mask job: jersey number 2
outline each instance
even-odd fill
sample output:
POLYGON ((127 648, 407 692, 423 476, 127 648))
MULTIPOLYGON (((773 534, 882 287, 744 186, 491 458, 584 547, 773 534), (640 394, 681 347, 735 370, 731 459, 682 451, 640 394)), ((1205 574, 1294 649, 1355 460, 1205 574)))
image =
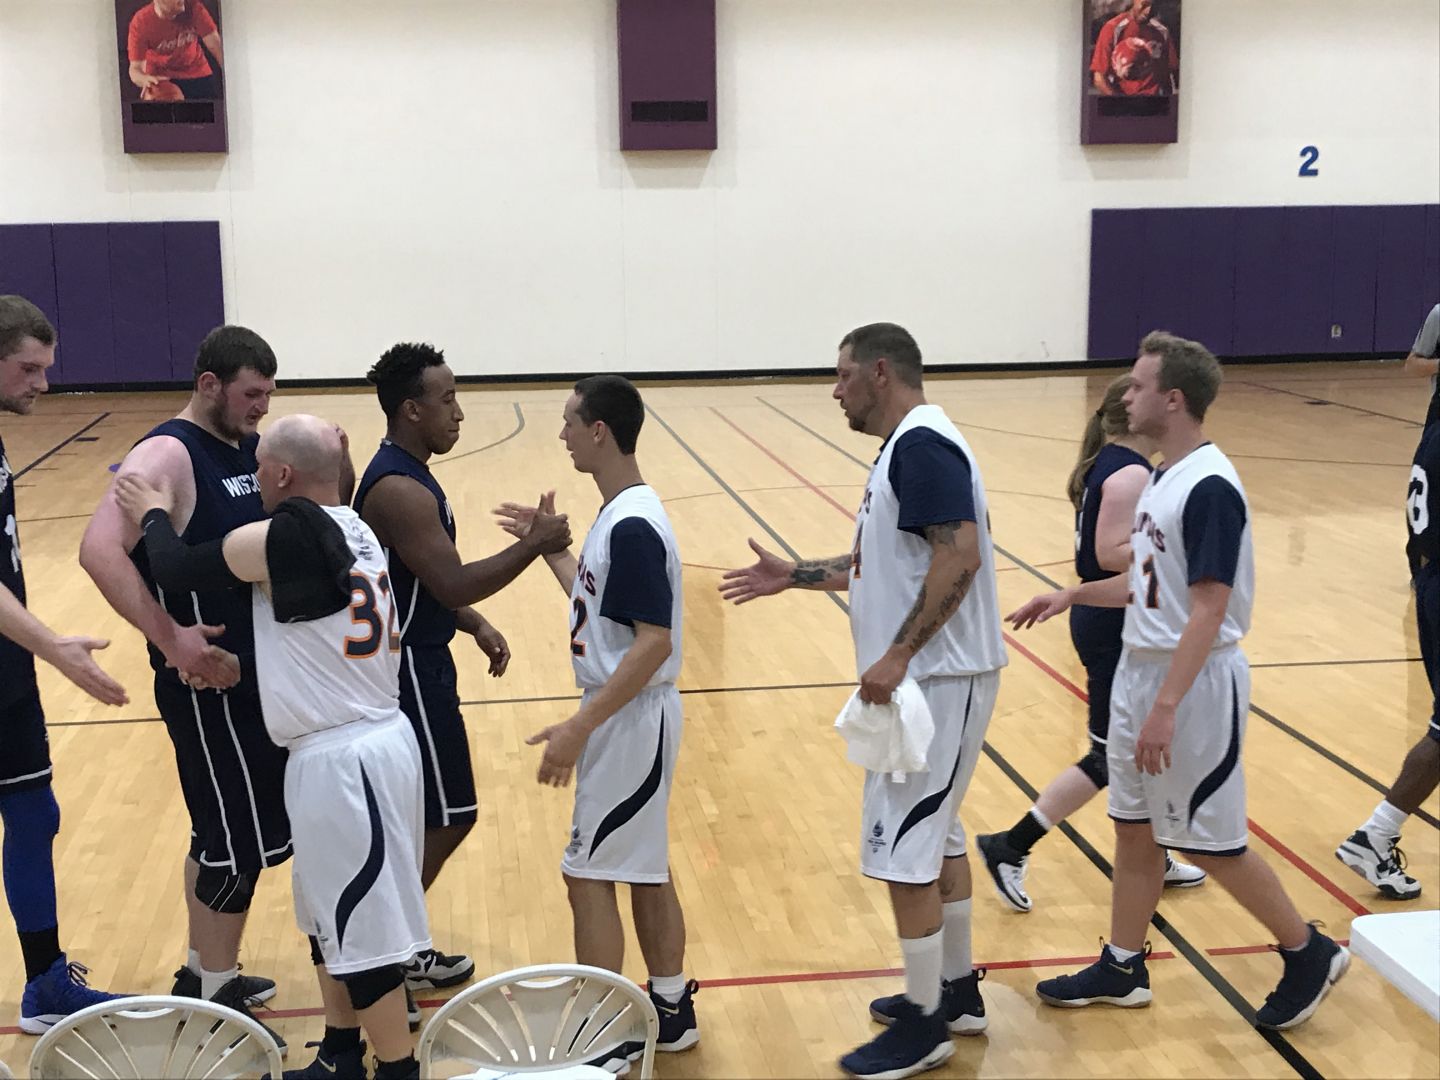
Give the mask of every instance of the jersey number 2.
POLYGON ((571 635, 571 651, 573 656, 584 657, 586 653, 586 643, 577 640, 577 636, 588 620, 588 611, 583 598, 576 597, 573 601, 574 620, 572 624, 571 635))
MULTIPOLYGON (((348 659, 364 659, 374 655, 379 649, 382 639, 388 637, 388 646, 391 652, 399 653, 401 645, 400 638, 394 627, 394 607, 387 603, 386 625, 382 625, 382 619, 376 608, 375 588, 368 577, 360 573, 352 573, 350 579, 352 601, 350 613, 352 623, 365 629, 363 636, 348 636, 345 641, 344 654, 348 659)), ((380 573, 376 583, 381 593, 388 601, 390 597, 390 581, 387 573, 380 573)))

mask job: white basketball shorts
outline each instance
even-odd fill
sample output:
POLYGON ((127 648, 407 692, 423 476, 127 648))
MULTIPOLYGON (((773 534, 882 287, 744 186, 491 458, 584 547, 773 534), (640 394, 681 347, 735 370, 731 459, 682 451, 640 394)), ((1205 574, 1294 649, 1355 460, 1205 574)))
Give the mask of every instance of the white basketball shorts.
POLYGON ((892 781, 891 774, 866 771, 861 824, 861 871, 865 876, 898 883, 924 884, 937 880, 943 859, 966 854, 966 836, 958 810, 975 768, 998 695, 999 671, 968 676, 938 676, 917 682, 934 719, 935 733, 927 756, 928 772, 907 774, 901 782, 892 781))
POLYGON ((404 963, 431 944, 421 873, 424 831, 424 800, 419 751, 411 724, 397 709, 392 720, 353 722, 304 737, 291 745, 285 780, 285 800, 294 836, 292 883, 298 924, 302 932, 317 937, 327 970, 333 975, 351 974, 394 963, 404 963))
POLYGON ((660 884, 669 881, 668 840, 668 804, 683 725, 680 695, 673 683, 644 689, 590 736, 577 764, 575 805, 569 842, 562 860, 562 870, 567 876, 640 884, 660 884))
POLYGON ((1173 653, 1125 650, 1113 683, 1108 751, 1110 817, 1121 822, 1149 822, 1157 844, 1173 850, 1205 855, 1239 855, 1246 850, 1248 832, 1244 776, 1240 760, 1250 699, 1249 664, 1238 646, 1213 650, 1177 709, 1170 767, 1157 776, 1141 773, 1135 762, 1136 743, 1170 666, 1173 653))

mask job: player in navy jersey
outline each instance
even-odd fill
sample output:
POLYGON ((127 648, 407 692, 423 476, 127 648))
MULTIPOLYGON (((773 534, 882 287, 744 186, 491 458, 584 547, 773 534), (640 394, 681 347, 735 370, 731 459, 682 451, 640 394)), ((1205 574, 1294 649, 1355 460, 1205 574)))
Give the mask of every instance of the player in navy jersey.
POLYGON ((1350 961, 1347 950, 1303 920, 1272 869, 1247 846, 1248 822, 1240 757, 1249 705, 1249 666, 1238 644, 1249 628, 1254 585, 1251 513, 1238 475, 1225 455, 1204 437, 1203 420, 1222 383, 1219 362, 1203 345, 1157 331, 1142 340, 1125 397, 1131 432, 1155 439, 1162 459, 1137 503, 1128 575, 1093 581, 1035 598, 1007 617, 1019 630, 1062 613, 1074 604, 1124 608, 1123 652, 1115 677, 1108 747, 1109 813, 1115 824, 1116 844, 1112 885, 1112 936, 1096 963, 1078 973, 1039 982, 1036 993, 1047 1004, 1071 1008, 1103 1003, 1135 1008, 1151 1002, 1145 936, 1164 886, 1165 848, 1186 852, 1278 939, 1283 965, 1282 979, 1256 1014, 1257 1025, 1281 1030, 1308 1020, 1350 961))
MULTIPOLYGON (((90 653, 109 644, 96 638, 59 636, 28 612, 16 514, 15 477, 0 440, 0 820, 3 824, 3 876, 5 892, 20 941, 25 975, 19 1026, 28 1034, 39 1034, 68 1014, 115 997, 86 986, 83 965, 69 962, 59 943, 53 841, 60 824, 60 812, 52 788, 52 771, 44 716, 35 673, 34 658, 44 659, 93 698, 111 706, 128 701, 123 688, 100 669, 90 653)), ((36 306, 17 295, 0 297, 0 411, 28 416, 39 396, 49 390, 45 372, 54 364, 55 330, 36 306)))
MULTIPOLYGON (((1440 784, 1440 391, 1432 396, 1428 419, 1415 454, 1406 495, 1407 553, 1415 596, 1416 618, 1422 660, 1432 689, 1432 709, 1427 732, 1408 752, 1399 775, 1370 818, 1337 847, 1335 856, 1391 899, 1406 900, 1420 896, 1421 884, 1405 872, 1404 856, 1398 845, 1404 824, 1440 784)), ((1431 315, 1440 323, 1440 305, 1431 315)))
MULTIPOLYGON (((1108 784, 1106 754, 1112 680, 1122 652, 1123 609, 1075 605, 1070 612, 1071 639, 1087 674, 1089 752, 1050 783, 1024 817, 1006 833, 978 836, 976 842, 1001 899, 1017 911, 1028 912, 1033 904, 1025 885, 1030 850, 1048 830, 1074 813, 1108 784)), ((1076 511, 1076 574, 1083 583, 1117 576, 1127 568, 1131 557, 1130 532, 1136 504, 1152 470, 1148 458, 1156 451, 1152 438, 1131 434, 1123 398, 1130 381, 1126 374, 1110 382, 1101 404, 1087 422, 1078 461, 1066 487, 1076 511)), ((1166 885, 1183 887, 1201 884, 1206 873, 1167 855, 1166 885)))
MULTIPOLYGON (((117 504, 112 483, 93 516, 81 544, 80 561, 113 608, 146 636, 154 675, 155 702, 172 741, 192 830, 184 873, 190 952, 176 975, 173 993, 206 998, 243 1010, 276 992, 271 980, 238 972, 239 945, 258 874, 290 858, 293 843, 282 797, 286 751, 272 742, 264 726, 255 669, 249 587, 178 593, 163 590, 154 581, 138 528, 117 504)), ((257 426, 268 410, 277 368, 274 352, 258 334, 240 326, 221 326, 204 338, 196 355, 192 398, 178 416, 153 428, 127 453, 117 475, 134 475, 173 497, 173 522, 187 543, 205 543, 264 516, 256 475, 257 426)))
POLYGON ((739 604, 793 587, 848 592, 861 701, 884 705, 906 677, 915 680, 936 725, 924 771, 896 778, 867 771, 863 791, 860 872, 887 883, 905 967, 905 994, 878 998, 870 1004, 871 1017, 888 1030, 839 1060, 842 1068, 854 1076, 900 1078, 936 1067, 954 1054, 950 1034, 978 1035, 988 1024, 971 953, 971 877, 959 808, 975 768, 998 693, 1000 668, 1006 665, 986 496, 978 465, 965 439, 940 407, 925 400, 920 349, 909 332, 891 323, 858 327, 840 341, 834 391, 851 428, 882 440, 861 501, 849 554, 791 563, 750 542, 760 561, 726 573, 721 594, 739 604))
MULTIPOLYGON (((413 724, 422 755, 426 822, 423 881, 427 890, 476 821, 478 805, 470 749, 460 708, 456 666, 449 646, 457 630, 473 638, 488 660, 491 676, 503 676, 511 656, 504 637, 471 606, 505 587, 539 555, 567 548, 571 538, 565 516, 544 515, 530 535, 487 559, 463 563, 456 548, 456 526, 451 505, 430 467, 431 459, 448 453, 457 443, 464 414, 457 400, 455 377, 440 351, 428 345, 400 343, 387 351, 368 373, 386 417, 387 433, 360 479, 353 506, 386 548, 401 634, 401 709, 413 724)), ((475 967, 470 957, 427 949, 406 968, 407 984, 413 989, 453 986, 471 977, 475 967)))
MULTIPOLYGON (((576 961, 620 972, 625 941, 615 892, 617 883, 628 884, 636 933, 650 974, 648 989, 660 1020, 657 1050, 676 1053, 697 1045, 700 1035, 693 1000, 698 984, 684 976, 685 922, 668 859, 668 806, 683 727, 681 699, 675 684, 681 668, 683 599, 680 557, 671 525, 657 493, 643 481, 635 453, 645 411, 637 388, 617 374, 580 379, 566 404, 561 435, 576 470, 592 476, 604 502, 577 558, 567 550, 545 559, 570 601, 570 654, 581 703, 574 715, 529 737, 529 745, 545 744, 537 779, 559 787, 575 779, 575 804, 561 868, 572 910, 576 961)), ((553 491, 542 498, 539 508, 506 503, 495 511, 504 527, 519 538, 528 534, 538 513, 553 512, 553 491)), ((624 1043, 601 1059, 611 1071, 623 1069, 644 1050, 638 1043, 624 1043)))

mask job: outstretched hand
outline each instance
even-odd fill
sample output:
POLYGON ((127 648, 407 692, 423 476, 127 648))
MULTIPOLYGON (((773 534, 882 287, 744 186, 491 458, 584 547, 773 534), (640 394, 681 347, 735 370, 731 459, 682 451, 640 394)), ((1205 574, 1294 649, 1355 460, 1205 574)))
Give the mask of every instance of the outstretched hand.
POLYGON ((792 583, 791 575, 795 565, 764 548, 752 538, 748 540, 750 548, 759 556, 757 562, 748 567, 726 571, 718 588, 723 598, 738 605, 760 597, 773 595, 787 589, 792 583))

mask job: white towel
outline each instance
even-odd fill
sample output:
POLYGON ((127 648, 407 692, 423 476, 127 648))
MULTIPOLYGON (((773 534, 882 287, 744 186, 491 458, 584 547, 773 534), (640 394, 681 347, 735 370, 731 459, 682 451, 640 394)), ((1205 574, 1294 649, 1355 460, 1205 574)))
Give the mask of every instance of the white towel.
POLYGON ((857 689, 836 718, 835 727, 847 741, 847 760, 874 772, 891 774, 892 781, 901 782, 906 774, 926 771, 929 746, 934 734, 934 722, 924 696, 914 679, 906 677, 892 694, 890 703, 883 705, 863 703, 857 689))

